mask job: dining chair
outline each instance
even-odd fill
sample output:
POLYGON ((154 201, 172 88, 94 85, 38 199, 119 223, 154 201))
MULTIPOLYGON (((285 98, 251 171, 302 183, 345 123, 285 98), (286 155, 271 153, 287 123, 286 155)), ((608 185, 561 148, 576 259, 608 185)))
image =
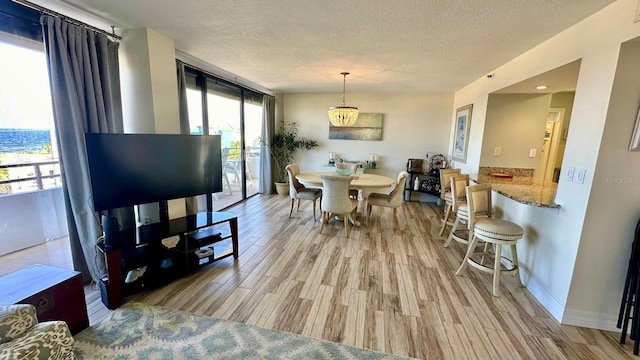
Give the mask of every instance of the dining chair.
POLYGON ((409 174, 405 171, 401 171, 398 176, 395 186, 389 194, 379 193, 371 193, 367 199, 367 222, 369 224, 373 205, 392 208, 393 210, 393 218, 395 223, 398 224, 397 213, 397 208, 401 206, 402 202, 402 196, 405 186, 406 180, 409 174))
POLYGON ((344 220, 345 234, 348 239, 350 233, 349 226, 349 220, 356 224, 355 215, 359 201, 350 198, 349 193, 349 186, 352 180, 352 176, 344 176, 322 175, 323 187, 323 195, 321 199, 321 209, 322 213, 320 233, 322 233, 324 225, 332 215, 342 215, 344 220))
POLYGON ((291 199, 291 207, 289 215, 289 219, 291 217, 295 200, 298 200, 297 209, 299 212, 300 200, 309 200, 313 201, 313 219, 316 220, 316 202, 318 198, 321 198, 323 193, 321 189, 308 188, 303 185, 297 180, 296 176, 301 172, 298 164, 290 164, 285 167, 288 174, 290 191, 289 192, 291 199))

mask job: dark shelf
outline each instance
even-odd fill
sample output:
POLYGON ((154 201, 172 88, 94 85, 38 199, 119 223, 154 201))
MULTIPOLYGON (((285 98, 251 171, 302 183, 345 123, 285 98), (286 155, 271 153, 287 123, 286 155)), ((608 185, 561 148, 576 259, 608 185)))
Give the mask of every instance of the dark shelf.
POLYGON ((426 171, 419 171, 408 169, 409 176, 406 182, 404 192, 404 201, 411 201, 411 193, 417 193, 428 194, 436 197, 440 197, 440 192, 436 190, 427 190, 427 188, 435 189, 439 189, 440 183, 439 169, 433 169, 426 171), (414 182, 417 177, 420 182, 420 189, 414 191, 414 182))
POLYGON ((121 231, 119 235, 125 245, 106 251, 102 243, 97 245, 97 249, 105 258, 107 274, 100 282, 102 300, 109 309, 114 309, 120 306, 122 298, 149 289, 164 285, 184 275, 201 267, 230 256, 238 258, 238 224, 236 215, 224 212, 201 213, 163 223, 148 225, 135 229, 121 231), (146 266, 145 272, 137 279, 128 283, 126 281, 128 272, 146 266), (209 256, 198 258, 196 250, 210 248, 218 248, 209 256), (217 224, 223 224, 224 229, 216 229, 217 224), (213 246, 219 243, 225 246, 213 246))

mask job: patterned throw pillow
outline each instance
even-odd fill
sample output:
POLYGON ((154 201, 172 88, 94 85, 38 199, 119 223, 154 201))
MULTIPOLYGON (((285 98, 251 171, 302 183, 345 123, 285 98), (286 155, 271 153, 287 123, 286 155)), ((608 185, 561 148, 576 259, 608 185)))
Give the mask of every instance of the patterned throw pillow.
POLYGON ((19 305, 10 305, 6 306, 0 305, 0 344, 8 342, 20 336, 37 324, 36 310, 34 306, 18 304, 19 305))

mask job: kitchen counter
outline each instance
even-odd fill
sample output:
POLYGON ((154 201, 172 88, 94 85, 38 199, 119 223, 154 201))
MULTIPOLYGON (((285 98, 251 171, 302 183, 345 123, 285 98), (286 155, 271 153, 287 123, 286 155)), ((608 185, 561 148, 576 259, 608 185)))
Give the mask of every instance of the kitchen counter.
POLYGON ((538 182, 535 178, 524 176, 514 176, 510 178, 500 178, 487 175, 471 175, 470 178, 480 184, 491 184, 494 191, 509 198, 521 203, 539 207, 556 208, 561 207, 555 201, 555 196, 557 188, 557 183, 549 182, 538 182))

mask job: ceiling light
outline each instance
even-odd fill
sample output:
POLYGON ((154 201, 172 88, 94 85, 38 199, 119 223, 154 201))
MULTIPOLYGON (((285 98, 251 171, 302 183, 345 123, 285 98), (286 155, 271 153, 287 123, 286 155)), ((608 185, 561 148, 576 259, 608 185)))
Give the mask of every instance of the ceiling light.
POLYGON ((548 86, 546 85, 540 85, 535 88, 538 90, 544 90, 548 88, 548 86))
POLYGON ((346 77, 350 72, 342 72, 341 75, 343 75, 343 89, 342 106, 333 107, 329 108, 328 113, 329 118, 332 125, 339 127, 351 126, 357 121, 358 115, 358 107, 353 107, 345 106, 345 99, 346 77))

